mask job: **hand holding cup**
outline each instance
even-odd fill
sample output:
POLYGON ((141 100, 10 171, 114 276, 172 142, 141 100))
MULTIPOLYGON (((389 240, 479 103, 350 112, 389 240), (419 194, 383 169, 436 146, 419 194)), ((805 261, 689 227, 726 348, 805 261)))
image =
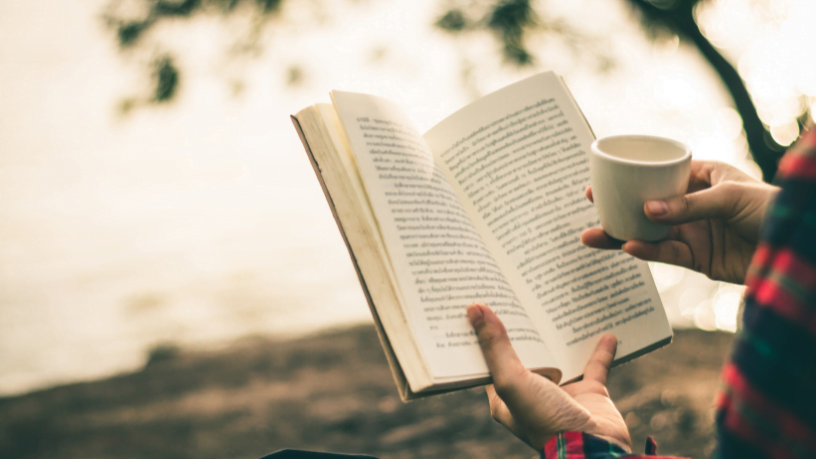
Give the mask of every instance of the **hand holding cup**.
MULTIPOLYGON (((655 242, 632 240, 626 242, 614 239, 600 228, 587 229, 582 235, 581 240, 587 246, 602 249, 620 249, 639 259, 667 263, 695 270, 704 274, 711 279, 742 284, 759 239, 760 227, 766 210, 779 189, 755 179, 736 168, 724 163, 709 161, 691 161, 689 182, 685 194, 669 199, 647 201, 641 208, 650 221, 667 225, 670 229, 665 238, 655 242)), ((588 188, 586 194, 589 201, 597 201, 600 193, 593 188, 588 188)))

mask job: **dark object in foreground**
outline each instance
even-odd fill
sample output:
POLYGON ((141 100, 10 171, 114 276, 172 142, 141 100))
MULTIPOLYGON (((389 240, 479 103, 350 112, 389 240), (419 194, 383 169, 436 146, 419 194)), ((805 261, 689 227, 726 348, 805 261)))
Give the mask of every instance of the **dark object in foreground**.
MULTIPOLYGON (((283 447, 371 455, 384 459, 403 458, 531 458, 534 452, 491 419, 484 390, 474 389, 405 404, 400 402, 374 330, 370 325, 289 341, 247 340, 224 351, 208 353, 181 352, 178 356, 154 361, 141 371, 94 382, 68 385, 11 398, 0 398, 0 458, 59 457, 63 459, 94 457, 141 458, 257 458, 283 447)), ((662 453, 701 458, 708 455, 713 444, 713 398, 719 385, 719 372, 733 335, 692 330, 677 330, 674 344, 612 371, 608 385, 613 399, 627 420, 636 449, 643 445, 646 435, 655 435, 662 453)))
POLYGON ((298 450, 286 449, 270 454, 260 459, 377 459, 372 456, 364 455, 351 455, 332 453, 307 451, 303 450, 298 450))

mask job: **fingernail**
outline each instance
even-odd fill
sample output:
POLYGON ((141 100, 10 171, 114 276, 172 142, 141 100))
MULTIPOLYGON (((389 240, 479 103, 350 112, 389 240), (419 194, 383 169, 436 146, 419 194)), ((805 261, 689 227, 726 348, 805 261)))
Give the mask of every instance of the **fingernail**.
POLYGON ((646 207, 650 214, 657 216, 663 215, 668 212, 668 208, 667 204, 663 201, 649 201, 646 203, 646 207))
POLYGON ((482 310, 479 305, 474 304, 467 308, 467 314, 471 325, 475 325, 483 319, 484 315, 482 310))

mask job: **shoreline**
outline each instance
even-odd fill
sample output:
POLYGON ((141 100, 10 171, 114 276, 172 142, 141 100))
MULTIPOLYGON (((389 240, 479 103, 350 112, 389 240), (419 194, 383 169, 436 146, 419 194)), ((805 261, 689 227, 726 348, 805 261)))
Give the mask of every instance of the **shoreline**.
POLYGON ((14 389, 4 391, 0 389, 0 399, 18 397, 59 387, 77 384, 93 382, 142 371, 154 352, 162 353, 169 349, 178 353, 212 354, 238 347, 244 342, 257 340, 270 342, 291 341, 364 326, 373 326, 370 314, 366 308, 366 316, 358 319, 344 320, 335 323, 314 325, 311 323, 287 328, 275 329, 245 333, 241 335, 229 336, 201 341, 171 340, 155 340, 145 344, 138 352, 126 354, 125 360, 135 360, 135 363, 122 367, 96 371, 83 371, 81 375, 67 376, 42 375, 42 371, 32 379, 28 373, 25 378, 39 381, 25 384, 22 389, 18 389, 19 385, 11 385, 14 389))
MULTIPOLYGON (((491 419, 483 389, 477 388, 405 404, 401 403, 373 327, 362 325, 344 329, 324 330, 292 339, 245 338, 222 350, 190 351, 169 346, 154 349, 144 369, 94 381, 73 383, 0 399, 0 450, 9 457, 29 458, 59 455, 64 458, 96 456, 192 458, 257 457, 286 447, 373 455, 382 458, 424 458, 493 457, 529 459, 534 452, 491 419)), ((660 454, 706 457, 713 446, 713 399, 719 384, 719 371, 734 335, 696 330, 676 330, 673 344, 612 370, 609 380, 610 394, 631 428, 634 452, 641 451, 647 434, 658 440, 660 454)))

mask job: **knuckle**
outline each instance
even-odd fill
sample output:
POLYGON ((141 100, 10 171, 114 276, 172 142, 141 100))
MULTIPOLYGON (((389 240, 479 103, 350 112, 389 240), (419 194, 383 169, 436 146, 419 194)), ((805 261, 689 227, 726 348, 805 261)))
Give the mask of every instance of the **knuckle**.
POLYGON ((742 206, 743 196, 745 189, 744 185, 731 181, 724 181, 717 185, 718 190, 722 196, 726 196, 729 198, 723 202, 724 206, 723 205, 720 212, 724 212, 726 218, 731 217, 737 214, 742 206))
POLYGON ((689 197, 684 195, 685 196, 681 196, 678 200, 679 208, 678 210, 681 212, 685 212, 689 211, 692 205, 692 201, 689 197))
POLYGON ((714 183, 722 179, 722 177, 727 175, 732 166, 724 162, 720 161, 709 161, 707 167, 707 172, 710 177, 714 183))

